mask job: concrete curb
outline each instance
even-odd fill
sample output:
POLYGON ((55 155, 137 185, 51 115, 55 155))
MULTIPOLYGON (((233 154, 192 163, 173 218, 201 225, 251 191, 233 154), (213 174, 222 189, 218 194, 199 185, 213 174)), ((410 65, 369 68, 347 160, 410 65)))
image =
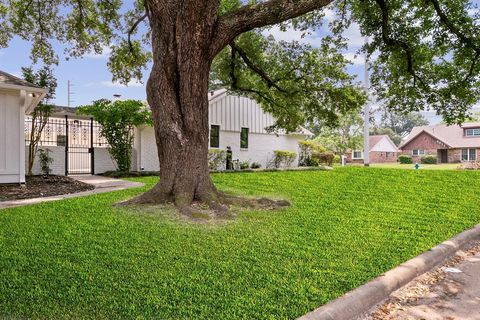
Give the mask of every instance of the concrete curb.
POLYGON ((350 320, 365 314, 375 306, 389 297, 392 292, 402 287, 418 276, 441 264, 470 241, 480 238, 480 223, 473 228, 465 231, 391 270, 369 282, 361 286, 301 317, 297 320, 350 320))

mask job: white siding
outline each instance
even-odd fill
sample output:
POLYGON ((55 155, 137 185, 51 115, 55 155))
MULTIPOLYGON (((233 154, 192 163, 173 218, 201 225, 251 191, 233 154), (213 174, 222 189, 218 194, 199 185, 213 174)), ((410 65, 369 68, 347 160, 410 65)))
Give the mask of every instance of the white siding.
POLYGON ((265 128, 274 124, 274 118, 269 114, 265 113, 257 102, 249 98, 230 95, 224 95, 224 97, 215 101, 210 104, 209 113, 209 118, 210 124, 220 125, 222 131, 240 131, 242 127, 249 128, 251 133, 258 133, 263 134, 267 133, 265 128))
POLYGON ((154 131, 152 127, 146 127, 141 130, 140 149, 140 153, 138 161, 139 166, 138 170, 143 171, 159 171, 159 163, 156 143, 154 131))
POLYGON ((390 142, 386 137, 384 137, 369 151, 374 152, 398 152, 398 151, 397 147, 390 142))
MULTIPOLYGON (((268 134, 264 127, 274 125, 274 120, 273 116, 263 111, 257 102, 249 98, 224 94, 221 96, 217 96, 210 102, 209 113, 209 125, 220 125, 220 144, 219 148, 225 150, 228 145, 232 148, 233 158, 242 161, 259 162, 265 169, 273 156, 273 150, 285 150, 294 152, 298 154, 298 142, 305 139, 303 135, 268 134), (240 134, 241 128, 249 128, 249 148, 240 150, 240 134)), ((154 131, 152 127, 145 127, 140 130, 140 141, 136 143, 136 149, 139 150, 138 169, 146 171, 159 171, 159 166, 154 131)), ((293 163, 297 165, 297 160, 293 163)))
POLYGON ((19 93, 4 92, 0 91, 0 183, 20 183, 25 181, 23 169, 20 164, 22 163, 24 149, 23 128, 23 108, 20 104, 20 100, 19 93))

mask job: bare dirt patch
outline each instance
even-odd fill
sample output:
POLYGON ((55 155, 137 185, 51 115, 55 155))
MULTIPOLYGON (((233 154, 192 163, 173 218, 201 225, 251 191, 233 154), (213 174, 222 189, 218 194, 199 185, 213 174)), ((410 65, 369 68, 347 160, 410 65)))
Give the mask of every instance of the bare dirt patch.
POLYGON ((7 185, 0 185, 0 201, 28 199, 53 196, 76 193, 91 190, 95 188, 94 186, 66 177, 58 176, 50 176, 46 177, 40 176, 26 177, 26 185, 13 184, 7 185))

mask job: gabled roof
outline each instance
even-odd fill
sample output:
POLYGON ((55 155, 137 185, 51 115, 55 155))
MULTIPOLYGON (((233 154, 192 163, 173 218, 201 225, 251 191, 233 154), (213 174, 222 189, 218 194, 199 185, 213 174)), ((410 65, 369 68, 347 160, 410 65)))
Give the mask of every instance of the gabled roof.
POLYGON ((388 152, 394 152, 398 151, 398 149, 394 142, 392 141, 388 135, 374 135, 369 137, 369 151, 388 152), (379 142, 383 141, 390 147, 386 148, 385 146, 381 146, 379 142))
POLYGON ((400 148, 404 147, 421 134, 425 133, 429 135, 438 140, 444 144, 449 148, 457 148, 480 147, 480 137, 464 137, 464 129, 469 128, 480 128, 480 122, 469 122, 471 123, 466 123, 461 126, 459 125, 451 125, 441 124, 433 126, 424 126, 414 127, 409 135, 405 141, 401 144, 400 148))
POLYGON ((26 81, 22 79, 12 75, 0 70, 0 87, 5 88, 19 89, 22 88, 29 89, 33 89, 32 91, 40 92, 44 92, 47 90, 26 81))

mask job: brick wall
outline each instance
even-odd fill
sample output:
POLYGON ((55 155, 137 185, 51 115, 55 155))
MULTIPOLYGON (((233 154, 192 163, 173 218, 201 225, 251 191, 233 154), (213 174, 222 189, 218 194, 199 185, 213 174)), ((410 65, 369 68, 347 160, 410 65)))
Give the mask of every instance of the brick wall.
MULTIPOLYGON (((421 134, 404 146, 402 148, 402 154, 408 155, 412 157, 413 162, 419 162, 424 155, 418 156, 413 156, 413 150, 425 150, 425 155, 430 155, 439 156, 438 149, 447 149, 447 146, 437 139, 426 133, 422 132, 421 134)), ((449 152, 450 155, 450 149, 449 152)))
MULTIPOLYGON (((370 157, 370 163, 384 163, 397 162, 398 157, 398 153, 389 153, 389 157, 387 158, 385 152, 379 152, 373 151, 369 153, 370 157)), ((346 155, 347 159, 347 163, 363 164, 364 163, 364 159, 352 159, 352 152, 347 152, 346 155)))
MULTIPOLYGON (((51 151, 49 155, 53 158, 53 162, 49 165, 52 170, 51 175, 65 175, 65 148, 58 146, 49 146, 47 147, 40 147, 43 149, 48 149, 51 151)), ((38 154, 37 154, 32 171, 34 175, 38 175, 42 174, 41 169, 40 162, 38 158, 38 154)), ((29 152, 28 145, 25 149, 25 171, 28 175, 28 156, 29 152)))

